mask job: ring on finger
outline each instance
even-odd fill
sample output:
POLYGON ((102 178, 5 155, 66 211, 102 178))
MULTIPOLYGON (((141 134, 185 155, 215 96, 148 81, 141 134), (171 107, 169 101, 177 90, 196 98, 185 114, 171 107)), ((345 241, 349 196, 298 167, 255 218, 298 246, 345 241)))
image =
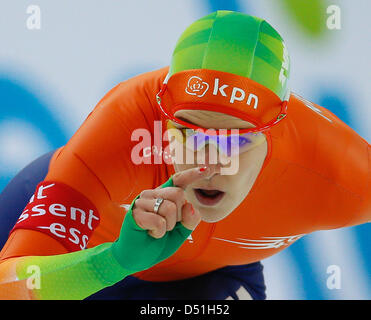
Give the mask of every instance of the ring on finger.
POLYGON ((159 210, 160 205, 161 205, 164 200, 163 198, 156 198, 153 210, 154 210, 154 213, 157 214, 159 210))

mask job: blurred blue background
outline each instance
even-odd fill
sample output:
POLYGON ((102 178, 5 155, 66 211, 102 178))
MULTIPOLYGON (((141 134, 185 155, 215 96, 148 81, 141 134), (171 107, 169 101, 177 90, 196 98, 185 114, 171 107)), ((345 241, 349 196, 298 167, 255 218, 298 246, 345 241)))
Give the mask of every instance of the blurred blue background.
MULTIPOLYGON (((293 91, 329 109, 360 134, 366 141, 371 141, 370 110, 371 93, 369 86, 371 46, 366 34, 371 8, 371 2, 367 0, 345 1, 314 0, 310 1, 292 0, 168 0, 148 1, 87 0, 39 1, 3 0, 0 15, 0 191, 17 172, 35 158, 66 143, 92 109, 107 91, 119 82, 139 73, 148 71, 168 65, 175 42, 185 27, 195 20, 218 9, 235 10, 255 15, 265 19, 279 31, 285 40, 291 56, 291 87, 293 91), (335 4, 340 8, 341 29, 328 29, 327 22, 332 13, 327 13, 328 6, 335 4), (31 13, 27 11, 30 5, 37 5, 40 10, 40 29, 29 29, 31 13)), ((365 225, 339 230, 316 232, 301 239, 282 252, 264 261, 268 299, 371 299, 371 223, 365 225), (337 289, 328 289, 327 281, 331 274, 327 273, 327 268, 332 265, 338 266, 341 273, 341 287, 337 289)))

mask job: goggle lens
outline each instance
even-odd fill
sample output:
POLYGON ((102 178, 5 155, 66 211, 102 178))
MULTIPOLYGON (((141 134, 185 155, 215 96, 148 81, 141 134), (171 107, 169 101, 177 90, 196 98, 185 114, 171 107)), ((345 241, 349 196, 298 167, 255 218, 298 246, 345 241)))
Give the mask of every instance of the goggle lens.
POLYGON ((169 120, 168 122, 168 129, 174 129, 181 132, 181 135, 178 133, 174 135, 177 140, 185 145, 189 149, 193 151, 199 151, 203 148, 208 144, 214 145, 218 150, 220 152, 227 156, 232 156, 243 153, 260 144, 265 141, 264 134, 259 132, 257 133, 233 134, 227 135, 221 134, 209 135, 199 131, 187 128, 178 128, 173 125, 169 120))

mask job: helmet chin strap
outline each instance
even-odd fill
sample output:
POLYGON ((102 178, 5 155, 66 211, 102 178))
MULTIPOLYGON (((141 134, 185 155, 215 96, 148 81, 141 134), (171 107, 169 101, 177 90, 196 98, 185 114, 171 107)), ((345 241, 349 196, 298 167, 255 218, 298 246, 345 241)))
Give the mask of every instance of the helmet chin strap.
POLYGON ((163 82, 163 84, 167 84, 170 77, 170 75, 168 72, 163 82))

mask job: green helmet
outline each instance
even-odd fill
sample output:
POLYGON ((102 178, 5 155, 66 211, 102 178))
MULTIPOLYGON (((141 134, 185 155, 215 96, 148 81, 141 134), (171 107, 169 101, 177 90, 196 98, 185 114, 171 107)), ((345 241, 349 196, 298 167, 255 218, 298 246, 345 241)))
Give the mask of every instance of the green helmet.
POLYGON ((289 57, 286 47, 282 38, 274 28, 264 20, 250 15, 231 11, 216 11, 192 23, 181 35, 174 50, 170 66, 169 77, 178 72, 193 69, 207 69, 225 72, 249 78, 274 92, 282 100, 287 100, 289 95, 288 85, 289 69, 289 57))

